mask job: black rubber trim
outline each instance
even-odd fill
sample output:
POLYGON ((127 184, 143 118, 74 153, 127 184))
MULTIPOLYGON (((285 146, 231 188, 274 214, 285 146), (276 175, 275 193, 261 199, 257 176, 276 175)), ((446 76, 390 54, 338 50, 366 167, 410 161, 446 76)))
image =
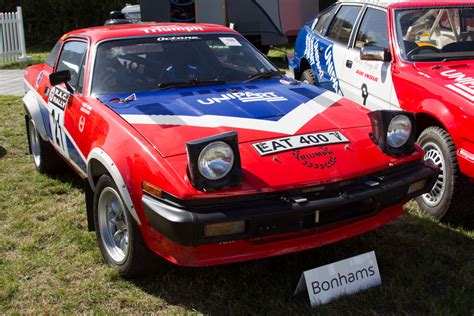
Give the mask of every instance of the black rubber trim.
POLYGON ((144 194, 142 201, 145 213, 152 226, 160 233, 178 244, 186 246, 192 246, 295 232, 300 232, 365 217, 372 216, 383 209, 409 200, 414 197, 429 191, 436 180, 439 170, 433 165, 426 162, 419 162, 397 168, 396 172, 375 173, 369 177, 364 177, 364 181, 349 182, 345 181, 346 185, 340 185, 336 190, 324 188, 296 196, 294 191, 279 192, 256 201, 252 195, 249 200, 241 200, 230 203, 217 203, 213 205, 204 205, 187 208, 179 207, 151 197, 144 194), (204 228, 205 224, 226 222, 244 220, 246 224, 245 232, 237 235, 224 236, 209 238, 204 238, 204 228), (423 179, 427 182, 422 189, 408 194, 409 185, 423 179))

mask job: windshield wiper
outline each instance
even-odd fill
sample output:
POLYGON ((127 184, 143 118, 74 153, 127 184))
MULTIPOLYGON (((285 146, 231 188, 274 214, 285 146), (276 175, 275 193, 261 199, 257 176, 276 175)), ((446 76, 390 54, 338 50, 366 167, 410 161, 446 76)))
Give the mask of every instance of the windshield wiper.
POLYGON ((461 60, 470 59, 468 60, 473 59, 474 59, 474 56, 457 56, 455 57, 447 57, 442 60, 442 62, 450 61, 461 60))
POLYGON ((162 90, 174 88, 191 87, 196 86, 217 85, 221 84, 225 84, 226 82, 222 80, 205 80, 193 79, 193 80, 174 82, 159 83, 157 91, 158 90, 162 90))
POLYGON ((252 75, 250 75, 247 80, 243 81, 243 83, 246 83, 254 81, 260 79, 266 78, 270 78, 276 76, 280 76, 285 75, 285 72, 281 71, 268 71, 266 72, 259 73, 252 75))

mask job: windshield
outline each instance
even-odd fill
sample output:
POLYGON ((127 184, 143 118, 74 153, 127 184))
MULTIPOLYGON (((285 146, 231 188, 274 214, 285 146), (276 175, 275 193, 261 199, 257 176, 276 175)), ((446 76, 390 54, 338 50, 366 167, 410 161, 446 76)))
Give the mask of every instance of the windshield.
POLYGON ((161 36, 108 41, 98 45, 92 81, 92 89, 91 93, 97 95, 113 93, 122 93, 157 90, 164 87, 171 88, 189 85, 242 82, 257 74, 278 71, 273 65, 244 38, 231 34, 199 34, 201 35, 161 36))
POLYGON ((406 60, 417 61, 438 61, 460 59, 470 59, 474 58, 474 6, 463 6, 461 7, 432 7, 413 9, 405 9, 397 10, 395 16, 397 35, 402 57, 406 60))

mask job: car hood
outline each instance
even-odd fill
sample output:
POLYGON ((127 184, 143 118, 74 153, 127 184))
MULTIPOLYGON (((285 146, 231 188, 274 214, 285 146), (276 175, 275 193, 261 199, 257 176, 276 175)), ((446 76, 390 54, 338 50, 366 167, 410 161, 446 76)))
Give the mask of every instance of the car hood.
POLYGON ((470 60, 465 61, 458 61, 438 63, 439 64, 431 63, 415 63, 414 66, 422 77, 430 82, 447 89, 442 93, 450 92, 466 100, 471 104, 474 102, 474 62, 470 60))
POLYGON ((207 137, 234 130, 238 132, 239 143, 243 143, 292 135, 329 130, 345 131, 349 135, 352 128, 370 125, 366 110, 359 106, 335 94, 310 85, 297 83, 288 79, 274 79, 248 83, 173 89, 148 92, 138 92, 134 94, 111 94, 98 96, 99 100, 113 110, 145 137, 165 158, 186 153, 185 142, 207 137))

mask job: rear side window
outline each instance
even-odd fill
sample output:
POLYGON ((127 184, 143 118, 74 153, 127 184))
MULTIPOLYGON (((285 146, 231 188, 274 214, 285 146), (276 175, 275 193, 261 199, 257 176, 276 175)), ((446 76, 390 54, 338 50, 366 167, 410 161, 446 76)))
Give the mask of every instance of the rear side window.
POLYGON ((71 74, 71 79, 68 83, 75 89, 77 89, 79 83, 79 79, 80 71, 82 68, 83 61, 87 48, 87 43, 78 41, 67 41, 64 45, 59 58, 57 69, 56 71, 69 70, 71 74))
POLYGON ((54 68, 54 66, 58 57, 59 52, 62 44, 63 43, 62 41, 58 41, 53 48, 49 54, 45 62, 46 64, 52 68, 54 68))
POLYGON ((383 48, 388 48, 388 37, 387 20, 387 16, 385 12, 380 10, 369 8, 366 13, 362 21, 357 37, 356 41, 355 46, 360 49, 365 46, 375 46, 383 48))
POLYGON ((329 28, 327 37, 346 46, 349 42, 350 36, 360 11, 362 7, 358 6, 346 6, 341 7, 336 16, 333 20, 329 28))
POLYGON ((328 26, 334 15, 336 11, 337 7, 338 6, 334 6, 330 8, 324 13, 319 17, 313 30, 318 34, 322 35, 324 36, 327 30, 328 26))

